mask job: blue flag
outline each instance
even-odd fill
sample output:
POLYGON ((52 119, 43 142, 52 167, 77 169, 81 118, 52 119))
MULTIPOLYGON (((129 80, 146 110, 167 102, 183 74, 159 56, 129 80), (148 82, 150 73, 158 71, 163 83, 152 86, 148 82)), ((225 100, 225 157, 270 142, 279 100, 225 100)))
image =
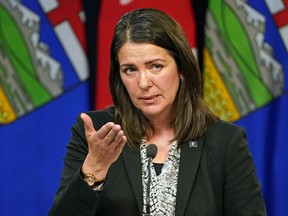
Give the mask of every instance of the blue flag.
POLYGON ((86 50, 84 34, 84 23, 85 18, 80 0, 71 2, 64 1, 28 0, 24 1, 6 0, 0 0, 0 7, 0 125, 0 168, 1 172, 0 215, 47 215, 49 209, 52 205, 53 199, 60 182, 63 159, 66 151, 65 147, 70 135, 70 128, 79 113, 90 109, 88 76, 86 50))
POLYGON ((258 177, 260 179, 269 216, 280 216, 287 215, 288 209, 287 201, 288 195, 288 171, 286 167, 288 163, 288 148, 287 144, 288 124, 288 81, 288 4, 287 0, 265 0, 231 1, 210 0, 206 18, 204 60, 204 88, 205 100, 217 115, 223 119, 244 126, 247 132, 250 148, 254 158, 258 177))

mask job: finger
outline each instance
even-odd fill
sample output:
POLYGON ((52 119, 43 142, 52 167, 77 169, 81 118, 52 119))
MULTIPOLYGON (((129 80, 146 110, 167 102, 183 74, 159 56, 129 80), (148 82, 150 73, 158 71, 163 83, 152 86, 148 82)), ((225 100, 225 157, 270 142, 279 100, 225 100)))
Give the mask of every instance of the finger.
POLYGON ((109 138, 110 137, 114 136, 110 134, 114 133, 113 131, 113 127, 116 125, 112 122, 108 122, 97 131, 97 137, 100 139, 104 139, 106 138, 107 140, 107 136, 110 132, 109 138))
POLYGON ((124 132, 121 130, 119 131, 118 132, 113 139, 110 144, 114 145, 118 145, 121 141, 124 135, 124 132))
POLYGON ((125 135, 123 135, 120 141, 115 147, 115 151, 120 151, 118 152, 122 151, 123 148, 127 141, 127 139, 125 135))
POLYGON ((94 129, 92 120, 87 114, 83 113, 82 112, 80 116, 84 123, 85 134, 87 138, 88 137, 94 132, 95 132, 95 129, 94 129))
POLYGON ((117 138, 118 133, 120 137, 121 135, 119 134, 122 134, 123 137, 123 131, 121 130, 121 126, 116 124, 117 125, 114 125, 106 136, 105 138, 104 138, 107 143, 112 144, 115 140, 115 138, 117 138))

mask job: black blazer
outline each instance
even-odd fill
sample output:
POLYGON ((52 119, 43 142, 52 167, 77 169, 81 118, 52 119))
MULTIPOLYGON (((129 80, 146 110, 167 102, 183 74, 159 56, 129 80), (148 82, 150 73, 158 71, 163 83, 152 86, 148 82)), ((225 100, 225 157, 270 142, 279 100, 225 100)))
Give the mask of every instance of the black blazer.
MULTIPOLYGON (((203 137, 197 140, 197 147, 191 145, 187 142, 181 143, 181 153, 176 204, 176 216, 210 216, 217 215, 217 208, 221 208, 221 215, 232 216, 258 216, 266 215, 265 205, 262 197, 261 190, 256 174, 253 160, 248 148, 245 132, 242 127, 220 121, 209 128, 203 137), (214 146, 217 139, 220 144, 221 152, 225 157, 218 157, 224 161, 217 161, 217 153, 214 146), (215 178, 220 179, 213 174, 215 170, 221 173, 221 187, 215 188, 215 178)), ((86 182, 84 182, 80 175, 80 169, 88 152, 83 123, 79 116, 76 123, 72 128, 72 135, 68 145, 62 175, 61 183, 54 200, 54 203, 48 215, 74 216, 72 215, 96 215, 139 216, 143 214, 143 199, 140 154, 139 149, 132 150, 127 146, 124 147, 122 152, 117 161, 112 164, 108 172, 104 188, 102 191, 94 191, 90 189, 86 182)), ((109 121, 114 121, 114 110, 110 108, 103 111, 95 111, 87 113, 93 120, 94 126, 96 130, 109 121)))

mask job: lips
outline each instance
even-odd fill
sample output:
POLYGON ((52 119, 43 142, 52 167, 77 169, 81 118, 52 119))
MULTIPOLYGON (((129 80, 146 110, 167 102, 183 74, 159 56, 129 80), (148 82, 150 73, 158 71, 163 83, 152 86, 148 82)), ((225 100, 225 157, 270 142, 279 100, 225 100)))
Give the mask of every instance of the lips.
POLYGON ((145 102, 146 103, 154 103, 159 95, 155 95, 151 96, 145 96, 138 98, 141 100, 145 102))

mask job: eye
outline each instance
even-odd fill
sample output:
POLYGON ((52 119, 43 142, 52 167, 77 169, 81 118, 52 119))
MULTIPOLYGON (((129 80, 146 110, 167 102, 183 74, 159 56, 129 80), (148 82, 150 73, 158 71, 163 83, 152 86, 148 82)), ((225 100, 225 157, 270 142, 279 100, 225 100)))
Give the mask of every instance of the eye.
POLYGON ((131 67, 125 67, 127 68, 123 68, 122 71, 123 72, 126 74, 132 74, 136 71, 135 68, 131 67))
POLYGON ((163 65, 159 64, 152 64, 151 67, 152 70, 155 71, 160 71, 163 67, 163 65))

